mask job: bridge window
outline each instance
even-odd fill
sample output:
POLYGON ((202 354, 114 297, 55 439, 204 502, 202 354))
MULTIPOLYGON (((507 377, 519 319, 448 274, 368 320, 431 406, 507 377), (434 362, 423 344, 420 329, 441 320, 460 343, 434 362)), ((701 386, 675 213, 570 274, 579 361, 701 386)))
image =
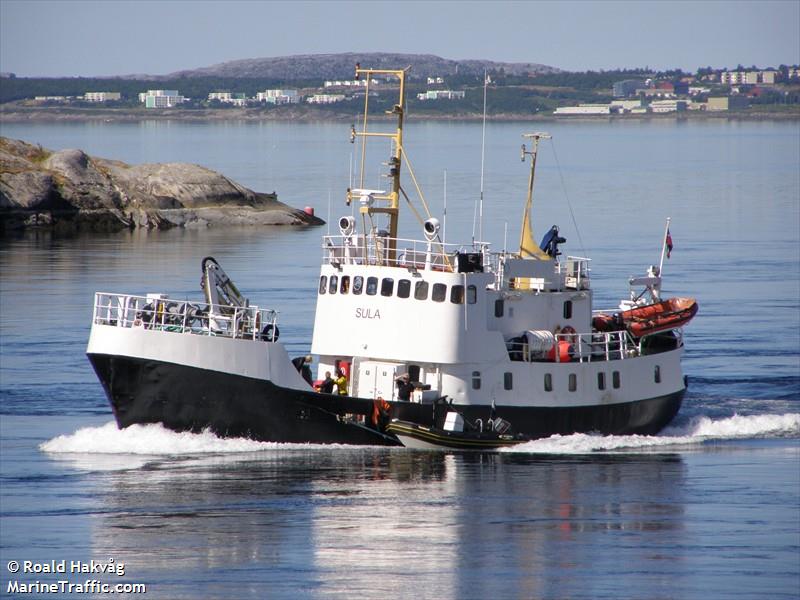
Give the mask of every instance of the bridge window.
POLYGON ((427 300, 428 296, 428 282, 424 281, 418 281, 415 285, 415 293, 414 297, 418 300, 427 300))
POLYGON ((598 372, 597 375, 597 385, 599 390, 605 390, 606 388, 606 384, 605 373, 603 372, 598 372))
POLYGON ((450 296, 450 302, 456 304, 464 304, 464 286, 460 285, 455 285, 451 287, 450 296))
POLYGON ((387 297, 392 296, 394 288, 394 280, 391 278, 383 278, 381 285, 381 295, 387 297))
POLYGON ((478 390, 481 386, 481 376, 479 371, 473 371, 472 374, 472 389, 478 390))
POLYGON ((577 378, 576 374, 572 373, 570 373, 568 379, 568 388, 570 392, 575 392, 577 389, 577 378))
POLYGON ((363 276, 355 276, 353 279, 353 295, 360 295, 363 290, 363 276))
POLYGON ((349 293, 350 285, 350 276, 341 276, 341 282, 340 293, 345 294, 349 293))
POLYGON ((378 283, 378 277, 367 277, 366 291, 367 295, 376 295, 377 291, 378 283))
POLYGON ((494 314, 496 318, 501 318, 504 314, 504 299, 496 299, 494 309, 494 314))
POLYGON ((338 276, 336 275, 332 275, 331 277, 330 275, 329 286, 329 293, 334 295, 337 291, 338 287, 338 276))
POLYGON ((327 276, 321 276, 320 278, 319 289, 319 293, 321 294, 325 294, 327 290, 327 276))
POLYGON ((544 375, 544 390, 547 392, 552 392, 553 390, 552 380, 552 376, 549 372, 544 375))
POLYGON ((432 290, 431 299, 436 302, 442 302, 445 300, 447 287, 445 284, 435 283, 432 290))
POLYGON ((477 300, 477 291, 475 285, 469 285, 467 288, 467 300, 468 304, 475 304, 477 300))
POLYGON ((505 372, 504 375, 504 389, 507 390, 512 390, 513 388, 513 374, 510 372, 505 372))
POLYGON ((572 310, 573 306, 571 300, 568 300, 564 302, 563 307, 563 315, 564 319, 571 319, 572 317, 572 310))
POLYGON ((660 366, 656 365, 654 369, 654 379, 655 383, 661 383, 661 375, 660 366))
POLYGON ((398 280, 397 294, 399 298, 407 298, 410 296, 410 292, 411 284, 410 280, 404 279, 398 280))
POLYGON ((612 384, 614 389, 616 389, 620 388, 621 384, 620 374, 619 371, 613 371, 612 376, 612 384))

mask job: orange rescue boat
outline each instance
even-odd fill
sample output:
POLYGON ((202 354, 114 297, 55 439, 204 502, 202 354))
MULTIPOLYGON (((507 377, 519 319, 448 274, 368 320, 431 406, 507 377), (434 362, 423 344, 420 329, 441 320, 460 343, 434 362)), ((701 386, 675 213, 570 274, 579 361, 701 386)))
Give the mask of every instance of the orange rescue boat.
POLYGON ((593 320, 593 325, 597 331, 610 331, 626 328, 634 337, 638 338, 658 332, 677 328, 686 324, 694 317, 698 310, 698 304, 694 298, 686 298, 676 297, 660 302, 632 309, 612 315, 598 315, 593 320))

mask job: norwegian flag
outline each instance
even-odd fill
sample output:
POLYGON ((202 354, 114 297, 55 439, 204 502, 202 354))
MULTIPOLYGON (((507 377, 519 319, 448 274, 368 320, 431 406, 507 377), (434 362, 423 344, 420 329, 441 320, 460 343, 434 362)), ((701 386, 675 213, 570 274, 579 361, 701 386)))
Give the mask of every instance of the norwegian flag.
POLYGON ((673 249, 673 243, 669 229, 668 228, 666 238, 667 257, 669 260, 671 253, 673 249))

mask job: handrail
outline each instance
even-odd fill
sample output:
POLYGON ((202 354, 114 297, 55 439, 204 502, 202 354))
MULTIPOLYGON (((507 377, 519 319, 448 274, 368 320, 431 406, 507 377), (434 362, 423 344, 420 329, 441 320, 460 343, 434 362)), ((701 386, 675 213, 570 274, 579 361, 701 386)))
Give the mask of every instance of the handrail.
POLYGON ((365 241, 362 235, 345 236, 329 235, 323 237, 323 264, 332 264, 377 265, 413 268, 418 270, 431 269, 452 272, 455 267, 453 257, 465 248, 461 245, 405 238, 390 238, 383 236, 368 236, 365 241), (396 254, 393 259, 389 251, 391 247, 396 248, 396 254))
POLYGON ((93 310, 93 323, 126 328, 140 327, 145 329, 242 339, 277 341, 277 312, 270 309, 262 309, 256 306, 238 307, 223 305, 204 305, 162 296, 140 296, 102 292, 96 292, 93 310))
POLYGON ((637 355, 641 352, 639 347, 626 331, 615 331, 613 332, 573 333, 558 333, 553 336, 554 342, 552 346, 537 352, 530 349, 527 343, 515 338, 505 343, 511 360, 526 362, 581 362, 623 360, 637 355), (569 357, 568 361, 562 360, 562 348, 566 349, 569 357))

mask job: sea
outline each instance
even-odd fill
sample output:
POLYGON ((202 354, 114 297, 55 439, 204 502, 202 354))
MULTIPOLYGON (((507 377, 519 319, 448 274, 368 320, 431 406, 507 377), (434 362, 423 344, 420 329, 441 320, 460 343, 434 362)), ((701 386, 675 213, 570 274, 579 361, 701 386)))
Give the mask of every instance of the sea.
MULTIPOLYGON (((796 121, 676 120, 517 122, 481 123, 415 121, 412 115, 403 134, 414 177, 403 184, 418 209, 417 183, 449 243, 487 240, 496 251, 517 245, 530 165, 520 161, 523 134, 544 130, 554 136, 539 146, 532 226, 538 237, 556 223, 565 239, 564 254, 589 257, 596 308, 612 308, 629 295, 628 279, 659 263, 667 218, 674 249, 663 265, 664 295, 696 297, 700 311, 685 330, 684 369, 690 383, 681 412, 666 430, 655 436, 558 435, 496 452, 415 451, 393 448, 277 444, 169 431, 156 424, 117 430, 106 399, 85 355, 94 292, 163 293, 200 299, 200 260, 213 255, 252 303, 278 309, 281 337, 293 357, 309 353, 323 234, 338 232, 338 218, 354 210, 343 203, 347 186, 386 187, 381 169, 392 149, 384 139, 372 140, 366 155, 378 165, 360 173, 361 148, 349 142, 350 123, 175 122, 1 123, 0 133, 52 149, 79 148, 90 154, 131 163, 191 161, 299 208, 310 207, 329 224, 318 227, 213 228, 60 235, 39 231, 4 234, 0 247, 0 597, 70 597, 224 598, 639 599, 800 599, 800 124, 796 121)), ((403 205, 400 236, 421 238, 420 227, 403 205)))

